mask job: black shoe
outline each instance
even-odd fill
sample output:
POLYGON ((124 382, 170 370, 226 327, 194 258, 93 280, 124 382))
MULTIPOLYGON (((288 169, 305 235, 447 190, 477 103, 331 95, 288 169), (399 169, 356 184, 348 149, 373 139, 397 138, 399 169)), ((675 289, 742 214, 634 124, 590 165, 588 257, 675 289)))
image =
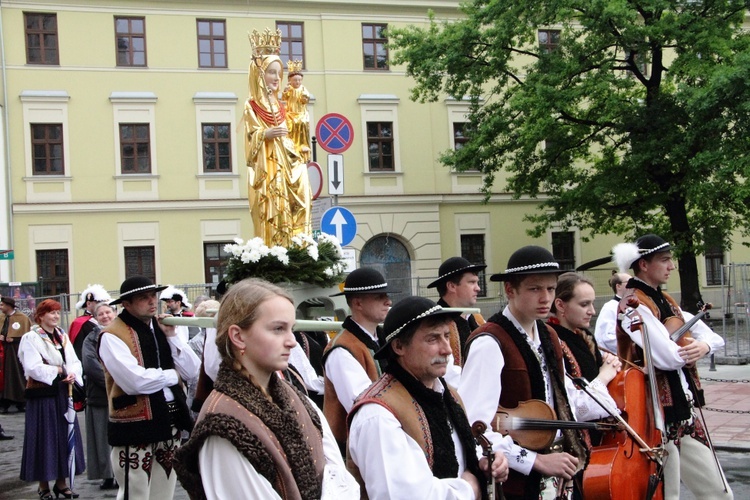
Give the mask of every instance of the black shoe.
POLYGON ((106 480, 105 478, 99 488, 102 490, 107 490, 116 489, 120 487, 114 478, 107 478, 106 480))
POLYGON ((78 498, 79 494, 74 492, 68 487, 61 489, 56 485, 54 485, 52 490, 55 494, 55 498, 59 498, 61 496, 66 499, 78 498))
POLYGON ((3 430, 2 432, 0 429, 0 441, 9 440, 14 439, 14 436, 6 435, 3 430))

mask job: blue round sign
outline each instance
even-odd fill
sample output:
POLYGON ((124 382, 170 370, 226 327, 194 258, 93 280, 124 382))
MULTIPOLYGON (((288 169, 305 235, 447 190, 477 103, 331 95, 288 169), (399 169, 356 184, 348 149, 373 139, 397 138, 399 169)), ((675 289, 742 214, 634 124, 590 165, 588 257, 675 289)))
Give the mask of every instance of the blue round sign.
POLYGON ((321 147, 326 151, 333 154, 340 154, 347 150, 352 144, 354 137, 353 127, 350 121, 342 115, 337 113, 330 113, 323 116, 318 122, 316 129, 316 138, 321 147))
POLYGON ((345 208, 338 206, 334 206, 324 212, 321 218, 321 231, 336 237, 342 246, 350 245, 356 235, 357 225, 356 220, 352 212, 345 208))

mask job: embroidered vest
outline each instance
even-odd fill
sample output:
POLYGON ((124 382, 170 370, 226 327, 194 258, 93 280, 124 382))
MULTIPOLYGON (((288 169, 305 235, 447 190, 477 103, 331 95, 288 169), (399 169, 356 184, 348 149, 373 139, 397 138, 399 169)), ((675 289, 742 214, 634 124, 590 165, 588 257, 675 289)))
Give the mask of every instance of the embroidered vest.
MULTIPOLYGON (((509 332, 494 321, 490 320, 473 332, 467 341, 466 352, 467 359, 471 344, 478 337, 488 335, 498 343, 503 356, 504 365, 501 377, 502 390, 498 405, 507 408, 516 408, 520 402, 532 399, 538 399, 545 400, 544 394, 539 394, 539 388, 533 389, 529 369, 521 353, 509 332)), ((503 483, 503 491, 507 496, 523 498, 531 498, 538 493, 541 475, 533 470, 528 477, 510 468, 508 480, 503 483)), ((562 350, 559 340, 554 330, 549 329, 560 375, 564 378, 562 350)), ((537 328, 541 328, 541 323, 537 321, 537 328)))
MULTIPOLYGON (((361 364, 370 380, 374 382, 380 374, 378 365, 369 349, 349 331, 344 330, 333 339, 326 349, 323 360, 324 365, 327 356, 335 348, 344 348, 361 364)), ((346 445, 347 429, 346 420, 347 412, 339 400, 334 385, 326 375, 325 379, 323 412, 341 449, 344 450, 346 445)))
MULTIPOLYGON (((368 404, 379 404, 391 413, 400 423, 405 433, 413 439, 423 451, 429 467, 432 469, 434 461, 432 438, 426 416, 423 410, 416 402, 402 383, 397 380, 392 374, 386 373, 357 398, 347 418, 347 429, 350 428, 353 417, 362 406, 368 404)), ((360 485, 361 498, 367 498, 366 487, 357 466, 351 458, 347 446, 346 459, 347 468, 357 480, 360 485)), ((459 404, 461 400, 457 392, 449 387, 448 389, 459 404)))
MULTIPOLYGON (((108 441, 111 446, 121 446, 161 442, 172 438, 171 421, 164 393, 160 390, 148 395, 128 395, 121 387, 117 385, 107 368, 103 365, 109 410, 108 441)), ((106 332, 115 335, 126 344, 139 365, 145 368, 157 368, 157 366, 146 366, 141 350, 138 334, 118 317, 107 327, 106 332)))
MULTIPOLYGON (((466 352, 466 341, 472 332, 471 323, 466 319, 462 317, 454 321, 450 322, 449 326, 450 332, 450 343, 455 365, 458 366, 463 366, 464 360, 465 360, 464 355, 466 352), (465 329, 468 331, 463 336, 461 334, 458 322, 462 322, 461 329, 465 329)), ((478 313, 470 315, 479 327, 486 323, 482 315, 478 313)))

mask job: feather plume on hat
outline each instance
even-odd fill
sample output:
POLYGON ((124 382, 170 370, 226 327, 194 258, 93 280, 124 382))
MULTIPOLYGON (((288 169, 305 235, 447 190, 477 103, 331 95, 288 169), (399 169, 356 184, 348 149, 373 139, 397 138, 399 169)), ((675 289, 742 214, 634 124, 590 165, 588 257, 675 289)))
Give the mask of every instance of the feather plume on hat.
POLYGON ((639 247, 634 243, 619 243, 612 248, 612 261, 618 265, 619 272, 626 272, 632 265, 632 264, 642 256, 639 247))
POLYGON ((99 302, 108 302, 112 300, 110 295, 102 285, 98 284, 93 285, 89 284, 86 289, 81 292, 80 299, 76 304, 76 309, 85 309, 87 301, 92 300, 99 302))

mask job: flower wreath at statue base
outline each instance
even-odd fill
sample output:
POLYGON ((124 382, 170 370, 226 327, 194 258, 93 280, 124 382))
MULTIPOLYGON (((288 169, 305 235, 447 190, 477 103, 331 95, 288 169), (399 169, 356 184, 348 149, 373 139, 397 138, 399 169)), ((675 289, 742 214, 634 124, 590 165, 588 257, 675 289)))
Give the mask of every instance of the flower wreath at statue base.
POLYGON ((290 247, 275 246, 269 247, 258 237, 245 241, 237 237, 233 243, 225 245, 224 250, 231 255, 224 278, 227 284, 232 284, 251 277, 258 278, 277 284, 288 284, 304 283, 323 288, 331 287, 342 282, 345 268, 341 246, 336 237, 321 232, 317 238, 302 233, 292 238, 290 247))

